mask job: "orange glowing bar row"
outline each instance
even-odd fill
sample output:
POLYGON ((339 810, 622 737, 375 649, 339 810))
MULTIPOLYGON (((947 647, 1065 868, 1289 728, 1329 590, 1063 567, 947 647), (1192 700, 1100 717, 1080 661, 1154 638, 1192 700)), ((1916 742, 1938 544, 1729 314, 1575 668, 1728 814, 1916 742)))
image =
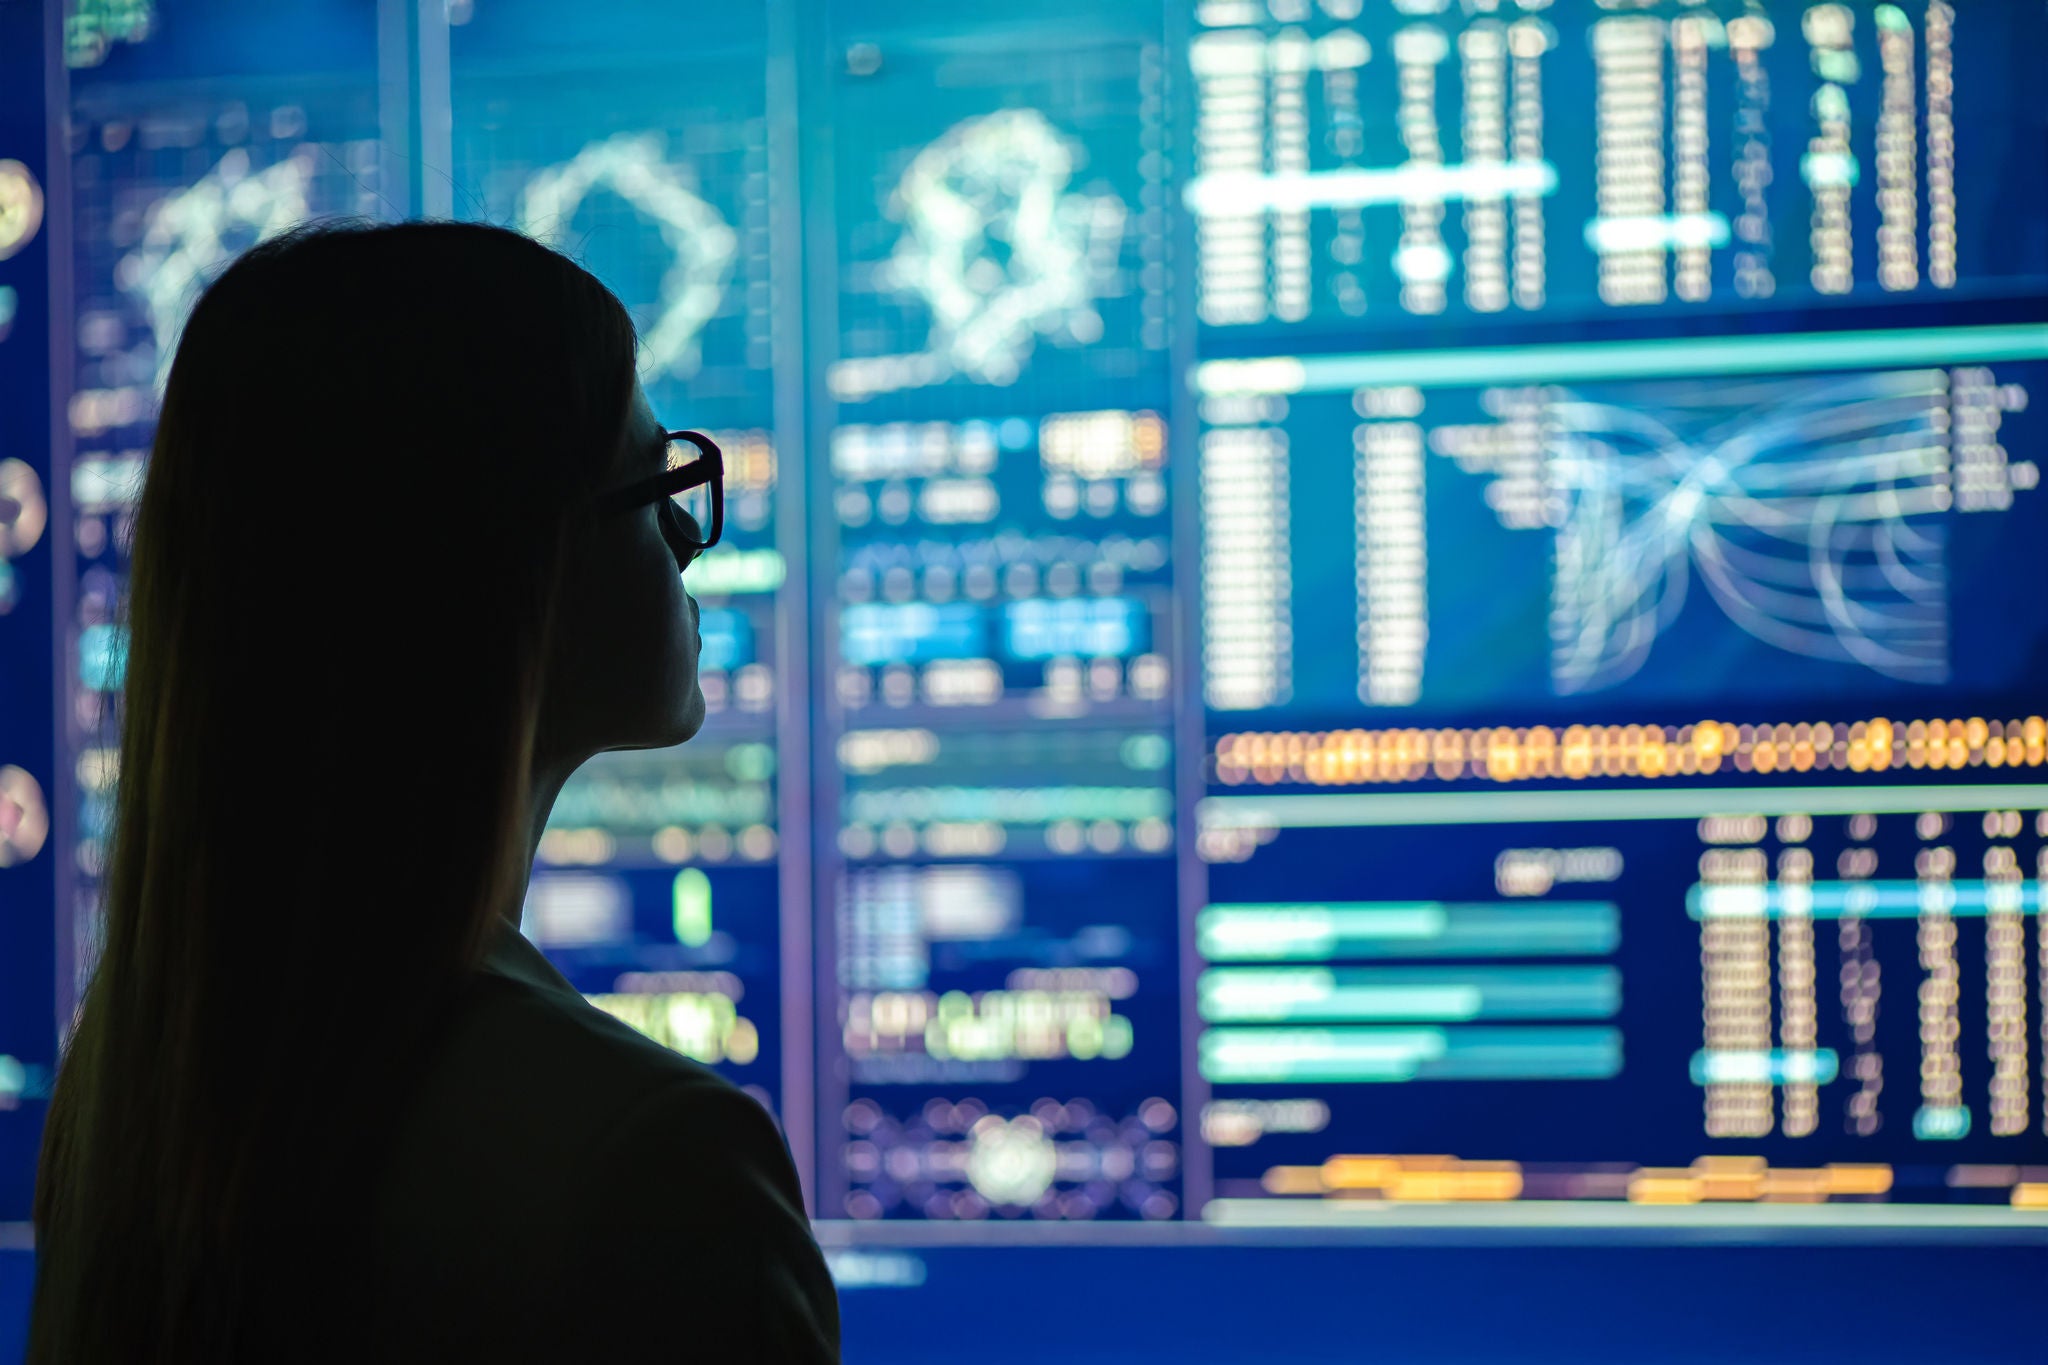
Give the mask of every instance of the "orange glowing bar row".
MULTIPOLYGON (((1515 1200, 1523 1195, 1524 1177, 1520 1162, 1496 1160, 1468 1160, 1447 1156, 1339 1155, 1318 1166, 1273 1166, 1263 1176, 1261 1184, 1269 1195, 1383 1199, 1394 1202, 1474 1202, 1515 1200)), ((1710 1156, 1683 1168, 1638 1167, 1612 1189, 1630 1202, 1644 1204, 1694 1204, 1706 1202, 1823 1202, 1834 1196, 1880 1196, 1891 1192, 1894 1174, 1889 1164, 1830 1164, 1818 1168, 1773 1168, 1761 1157, 1710 1156)), ((2015 1186, 2013 1204, 2023 1207, 2048 1207, 2048 1184, 2015 1186)))
POLYGON ((1732 771, 1761 773, 1825 771, 1876 773, 1894 770, 2039 767, 2048 762, 2048 719, 2035 716, 2001 722, 1984 718, 1743 725, 1707 720, 1686 726, 1598 725, 1274 732, 1235 732, 1218 738, 1214 757, 1216 781, 1225 785, 1345 786, 1481 778, 1503 783, 1550 778, 1628 777, 1650 779, 1732 771))

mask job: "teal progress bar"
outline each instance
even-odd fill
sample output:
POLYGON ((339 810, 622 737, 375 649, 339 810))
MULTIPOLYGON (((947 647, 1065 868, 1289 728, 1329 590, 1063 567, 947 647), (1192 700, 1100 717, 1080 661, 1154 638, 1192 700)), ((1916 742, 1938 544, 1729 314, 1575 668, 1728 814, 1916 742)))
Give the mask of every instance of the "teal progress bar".
POLYGON ((1694 885, 1687 894, 1688 914, 1695 920, 1805 917, 1817 919, 1838 919, 1847 916, 1870 918, 1916 918, 1924 913, 1980 918, 1994 913, 2039 914, 2042 902, 2038 881, 1989 882, 1984 880, 1926 881, 1887 880, 1858 882, 1826 881, 1803 884, 1694 885))
POLYGON ((1197 1047, 1201 1074, 1212 1083, 1379 1083, 1433 1080, 1606 1079, 1618 1074, 1622 1065, 1622 1032, 1614 1027, 1533 1026, 1420 1028, 1362 1027, 1298 1028, 1213 1028, 1203 1034, 1197 1047))
POLYGON ((1357 1023, 1462 1022, 1481 1019, 1555 1020, 1612 1018, 1621 1005, 1621 973, 1610 965, 1549 965, 1457 968, 1270 966, 1214 968, 1201 974, 1196 985, 1200 1016, 1208 1023, 1357 1023))
POLYGON ((1340 958, 1462 959, 1497 957, 1588 956, 1612 953, 1620 939, 1619 910, 1612 902, 1542 902, 1511 904, 1417 902, 1238 904, 1208 906, 1197 916, 1197 944, 1202 956, 1212 962, 1320 962, 1340 958))
POLYGON ((1978 784, 1974 785, 1699 788, 1639 787, 1633 789, 1446 792, 1403 794, 1338 793, 1208 797, 1198 805, 1198 819, 1203 828, 1270 829, 1688 819, 1717 815, 1874 815, 2048 807, 2048 784, 1978 784))
POLYGON ((1344 392, 1363 387, 1406 385, 1445 387, 1801 372, 1905 366, 1918 367, 2048 358, 2048 324, 2007 325, 1780 335, 1685 338, 1324 356, 1209 361, 1194 367, 1194 387, 1203 394, 1282 394, 1344 392))

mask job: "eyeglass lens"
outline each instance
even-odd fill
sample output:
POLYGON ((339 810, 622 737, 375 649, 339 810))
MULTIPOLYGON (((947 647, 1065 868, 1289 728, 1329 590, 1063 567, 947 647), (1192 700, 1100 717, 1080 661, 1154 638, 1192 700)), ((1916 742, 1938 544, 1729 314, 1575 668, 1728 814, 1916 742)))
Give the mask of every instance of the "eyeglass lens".
MULTIPOLYGON (((672 506, 679 520, 681 533, 690 541, 699 546, 706 540, 713 522, 713 488, 707 483, 672 495, 672 506)), ((703 452, 691 441, 677 439, 668 442, 666 468, 674 470, 702 458, 703 452)))

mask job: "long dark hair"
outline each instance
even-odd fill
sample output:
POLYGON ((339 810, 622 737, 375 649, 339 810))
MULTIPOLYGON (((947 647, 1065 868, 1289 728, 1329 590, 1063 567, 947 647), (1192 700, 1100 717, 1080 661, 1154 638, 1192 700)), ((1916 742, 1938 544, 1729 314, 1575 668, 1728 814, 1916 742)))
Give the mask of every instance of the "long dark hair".
POLYGON ((35 1203, 40 1268, 29 1358, 51 1362, 279 1359, 274 1330, 325 1333, 332 1324, 284 1323, 293 1285, 334 1264, 362 1219, 368 1182, 427 1045, 466 982, 498 915, 516 912, 527 856, 527 803, 541 690, 571 521, 620 443, 633 385, 634 331, 619 302, 579 266, 512 232, 472 225, 347 223, 304 229, 254 248, 225 271, 195 306, 171 369, 135 526, 115 823, 106 863, 104 944, 61 1068, 45 1132, 35 1203))

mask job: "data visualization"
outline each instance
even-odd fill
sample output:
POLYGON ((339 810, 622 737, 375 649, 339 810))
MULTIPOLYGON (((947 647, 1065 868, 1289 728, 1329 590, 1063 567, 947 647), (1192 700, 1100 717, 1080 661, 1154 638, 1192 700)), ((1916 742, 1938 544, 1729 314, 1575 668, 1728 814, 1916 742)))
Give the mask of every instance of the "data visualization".
POLYGON ((2021 1179, 2011 1160, 2038 1149, 2043 1058, 2027 1005, 2036 974, 2038 818, 1995 803, 2042 800, 2039 783, 1564 791, 1535 800, 1494 790, 1447 793, 1417 801, 1387 794, 1212 799, 1204 809, 1215 899, 1198 917, 1200 1068, 1214 1090, 1203 1122, 1216 1156, 1216 1217, 1258 1220, 1265 1200, 1610 1200, 1644 1204, 1858 1200, 2010 1202, 2021 1179))
POLYGON ((841 552, 838 699, 853 715, 883 717, 921 706, 1010 715, 1157 714, 1170 693, 1171 587, 1165 424, 1157 411, 1104 410, 949 422, 848 423, 833 430, 831 452, 841 552))
POLYGON ((458 212, 528 233, 570 255, 605 279, 628 307, 640 336, 639 374, 659 413, 686 402, 703 428, 764 421, 772 399, 768 322, 768 176, 765 116, 758 79, 692 80, 690 102, 678 103, 670 86, 649 86, 636 99, 639 71, 631 64, 592 65, 559 58, 541 67, 490 52, 455 68, 453 93, 456 158, 452 189, 458 212))
POLYGON ((0 768, 0 861, 58 857, 60 973, 90 965, 123 678, 123 549, 165 372, 194 294, 234 252, 310 218, 448 216, 523 230, 589 267, 632 315, 640 387, 664 427, 708 432, 725 451, 724 541, 690 565, 707 723, 686 746, 599 755, 567 781, 539 838, 523 930, 597 1007, 748 1089, 782 1125, 812 1213, 849 1247, 1035 1239, 1151 1247, 1206 1221, 1319 1244, 1332 1228, 1712 1229, 1767 1236, 2048 1237, 2048 716, 2038 682, 2048 671, 2048 115, 2036 94, 2048 9, 1950 0, 1056 0, 1023 10, 862 0, 713 7, 450 0, 381 46, 382 75, 144 81, 123 76, 170 39, 125 40, 72 94, 68 202, 75 303, 61 466, 39 491, 0 457, 0 560, 35 527, 76 565, 57 604, 64 734, 41 825, 0 768))
POLYGON ((1191 367, 1204 771, 1183 895, 1185 1052, 1201 1139, 1189 1171, 1209 1220, 1250 1226, 1361 1225, 1392 1207, 1562 1225, 1820 1204, 1812 1218, 1852 1222, 1887 1204, 2046 1206, 2048 960, 2035 896, 2047 731, 2033 692, 2048 630, 2037 599, 2047 324, 2041 206, 2031 172, 2042 139, 2011 52, 2040 42, 2038 11, 1964 14, 1951 5, 1214 3, 1196 5, 1191 43, 1196 329, 1191 367))
POLYGON ((845 1183, 844 1214, 857 1218, 905 1215, 949 1219, 1028 1214, 1042 1218, 1168 1218, 1179 1211, 1179 1115, 1170 1094, 1177 1064, 1172 996, 1155 985, 1172 977, 1170 888, 1146 862, 1014 859, 850 867, 843 875, 836 912, 842 1013, 838 1031, 850 1083, 836 1152, 845 1183))
POLYGON ((1165 1219, 1182 1213, 1174 724, 1180 677, 1170 404, 1165 57, 1156 33, 1049 25, 1032 36, 1035 58, 1020 63, 1010 41, 960 25, 918 30, 882 9, 840 14, 844 68, 834 75, 839 348, 824 370, 836 414, 824 446, 833 552, 817 598, 831 693, 820 708, 837 799, 821 803, 820 934, 833 1014, 820 1028, 820 1207, 853 1219, 1165 1219))
POLYGON ((868 405, 891 416, 923 397, 932 413, 986 412, 987 389, 1029 407, 1108 406, 1148 380, 1156 383, 1167 342, 1165 57, 1156 37, 1137 25, 1090 39, 1093 24, 1075 23, 1071 39, 1054 24, 1033 32, 1023 59, 1011 41, 962 26, 937 33, 911 29, 882 6, 851 6, 840 19, 844 63, 832 89, 841 115, 834 170, 841 352, 826 369, 830 392, 843 406, 868 405))
POLYGON ((1517 715, 1545 714, 1577 697, 1644 706, 1929 694, 1939 687, 1987 697, 2023 688, 2038 651, 2039 604, 2017 584, 2043 526, 2033 393, 2043 386, 2048 327, 2026 326, 1614 343, 1209 362, 1197 369, 1203 422, 1205 691, 1211 708, 1332 715, 1360 705, 1418 711, 1478 705, 1517 715), (1912 357, 1908 368, 1840 369, 1860 355, 1912 357))
POLYGON ((1182 197, 1198 224, 1200 322, 1226 332, 1340 331, 1360 324, 1403 331, 1437 318, 1478 320, 1802 305, 1832 299, 1981 295, 2048 276, 2042 192, 2032 170, 2038 117, 2025 113, 2032 52, 2048 39, 2048 17, 2028 6, 1959 14, 1952 3, 1779 5, 1750 0, 1610 6, 1583 3, 1383 4, 1372 0, 1200 0, 1188 63, 1197 89, 1196 173, 1182 197))

